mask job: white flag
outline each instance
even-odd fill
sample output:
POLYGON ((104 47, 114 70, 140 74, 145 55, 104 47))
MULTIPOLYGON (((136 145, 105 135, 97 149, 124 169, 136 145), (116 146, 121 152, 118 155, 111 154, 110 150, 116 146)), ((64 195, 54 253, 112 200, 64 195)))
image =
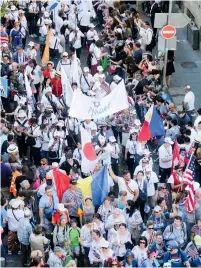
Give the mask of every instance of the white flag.
POLYGON ((61 78, 62 86, 63 94, 65 103, 69 108, 71 105, 73 94, 73 90, 67 77, 65 71, 61 65, 61 78))
POLYGON ((78 65, 78 61, 76 53, 76 49, 75 51, 74 58, 72 62, 72 82, 76 82, 78 86, 79 88, 80 86, 79 71, 78 72, 79 68, 78 65))
POLYGON ((98 162, 96 153, 92 145, 91 141, 91 137, 90 133, 85 130, 81 125, 80 128, 81 137, 82 151, 82 156, 81 165, 81 169, 83 173, 88 173, 93 172, 96 166, 97 162, 98 162))
POLYGON ((73 97, 69 115, 75 118, 82 119, 80 120, 91 119, 95 119, 107 117, 107 116, 123 110, 129 108, 127 92, 126 91, 124 81, 122 80, 117 86, 110 94, 99 100, 94 98, 89 97, 85 95, 79 90, 75 90, 73 94, 73 97))

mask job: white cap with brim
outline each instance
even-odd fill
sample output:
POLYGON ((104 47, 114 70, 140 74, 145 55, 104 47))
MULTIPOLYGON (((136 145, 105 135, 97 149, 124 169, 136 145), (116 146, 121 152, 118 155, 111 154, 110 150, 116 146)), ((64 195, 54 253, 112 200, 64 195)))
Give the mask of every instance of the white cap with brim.
POLYGON ((10 200, 13 201, 8 204, 10 204, 12 208, 17 209, 20 205, 20 200, 16 199, 10 200))
POLYGON ((34 42, 32 41, 31 40, 28 44, 28 46, 34 46, 34 42))
POLYGON ((110 136, 109 138, 109 142, 113 142, 112 143, 116 142, 116 138, 114 136, 110 136))
POLYGON ((103 71, 104 70, 102 66, 98 66, 97 69, 99 71, 103 71))
POLYGON ((85 72, 89 72, 89 68, 88 67, 84 67, 83 70, 85 72))
POLYGON ((22 117, 20 118, 25 118, 27 116, 24 110, 20 110, 18 113, 17 117, 19 118, 22 117))
POLYGON ((104 136, 100 135, 99 136, 98 138, 99 142, 105 142, 106 140, 104 136))
POLYGON ((164 142, 172 145, 174 143, 171 139, 170 137, 165 137, 164 142))
POLYGON ((64 58, 64 56, 68 56, 68 54, 69 53, 65 52, 62 54, 64 58))

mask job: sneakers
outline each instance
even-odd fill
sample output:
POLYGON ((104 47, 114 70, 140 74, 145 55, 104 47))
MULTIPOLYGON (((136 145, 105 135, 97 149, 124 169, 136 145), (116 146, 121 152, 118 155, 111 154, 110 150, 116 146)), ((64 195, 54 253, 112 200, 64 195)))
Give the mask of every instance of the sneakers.
POLYGON ((12 255, 12 251, 8 250, 8 255, 12 255))

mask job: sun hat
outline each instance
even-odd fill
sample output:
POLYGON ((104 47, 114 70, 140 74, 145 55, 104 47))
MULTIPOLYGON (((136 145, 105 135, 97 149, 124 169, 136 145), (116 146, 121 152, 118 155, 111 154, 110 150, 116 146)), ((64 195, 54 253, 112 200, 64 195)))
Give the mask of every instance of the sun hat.
POLYGON ((68 56, 68 52, 64 52, 62 55, 64 56, 62 57, 66 56, 67 57, 68 56))
POLYGON ((113 143, 116 142, 116 138, 114 136, 110 136, 109 138, 109 142, 113 143))
POLYGON ((10 144, 8 148, 7 147, 7 152, 10 153, 15 153, 19 151, 18 146, 15 144, 10 144))

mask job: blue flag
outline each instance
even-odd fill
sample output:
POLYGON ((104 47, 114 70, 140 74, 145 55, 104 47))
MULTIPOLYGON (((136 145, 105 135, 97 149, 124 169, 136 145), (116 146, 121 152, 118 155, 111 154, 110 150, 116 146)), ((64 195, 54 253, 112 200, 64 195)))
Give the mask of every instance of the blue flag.
POLYGON ((99 206, 103 204, 103 202, 104 198, 108 196, 108 174, 107 165, 105 165, 105 166, 101 168, 101 170, 96 173, 92 175, 93 180, 91 184, 92 197, 94 206, 99 206))

